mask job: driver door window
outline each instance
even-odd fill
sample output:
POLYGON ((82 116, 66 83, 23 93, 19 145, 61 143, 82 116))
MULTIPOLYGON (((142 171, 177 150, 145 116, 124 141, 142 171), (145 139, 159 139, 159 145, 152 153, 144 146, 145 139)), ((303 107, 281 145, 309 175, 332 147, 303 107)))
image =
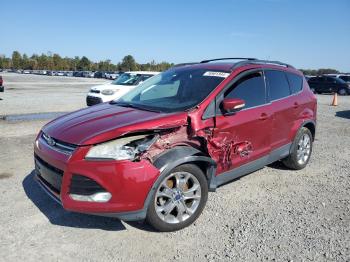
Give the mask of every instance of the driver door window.
POLYGON ((255 72, 245 76, 240 79, 235 83, 233 85, 225 94, 225 98, 237 98, 241 99, 245 101, 245 107, 242 109, 246 109, 262 105, 266 103, 266 98, 265 85, 263 76, 262 72, 255 72))

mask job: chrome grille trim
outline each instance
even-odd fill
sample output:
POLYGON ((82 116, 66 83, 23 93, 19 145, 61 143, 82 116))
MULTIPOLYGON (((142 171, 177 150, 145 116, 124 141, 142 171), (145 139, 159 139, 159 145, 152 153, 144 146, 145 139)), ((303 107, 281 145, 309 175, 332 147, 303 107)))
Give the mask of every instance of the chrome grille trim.
POLYGON ((46 145, 55 150, 65 154, 72 154, 77 147, 78 146, 68 143, 66 143, 51 137, 43 132, 42 133, 41 138, 45 141, 46 145))

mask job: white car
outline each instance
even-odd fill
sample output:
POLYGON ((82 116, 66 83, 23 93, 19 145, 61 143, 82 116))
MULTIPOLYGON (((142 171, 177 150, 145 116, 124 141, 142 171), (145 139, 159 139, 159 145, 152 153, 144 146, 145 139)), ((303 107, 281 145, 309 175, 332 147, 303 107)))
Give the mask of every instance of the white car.
POLYGON ((129 71, 131 72, 126 72, 122 74, 115 80, 110 83, 96 86, 92 87, 87 95, 86 102, 88 106, 91 106, 97 104, 114 100, 119 98, 149 78, 160 73, 160 72, 136 71, 129 71))
POLYGON ((115 79, 120 75, 119 72, 106 72, 104 76, 106 79, 109 79, 113 80, 115 79))

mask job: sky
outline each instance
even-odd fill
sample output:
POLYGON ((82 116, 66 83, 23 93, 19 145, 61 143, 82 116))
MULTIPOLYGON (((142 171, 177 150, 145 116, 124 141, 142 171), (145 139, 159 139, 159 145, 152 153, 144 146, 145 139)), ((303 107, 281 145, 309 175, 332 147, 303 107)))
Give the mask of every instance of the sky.
POLYGON ((176 63, 201 61, 208 58, 229 57, 253 57, 261 59, 278 60, 291 64, 298 68, 334 68, 344 72, 350 72, 350 0, 192 0, 181 0, 173 1, 159 0, 147 1, 71 0, 52 1, 28 0, 0 0, 0 16, 1 20, 0 41, 0 54, 10 56, 14 50, 30 55, 50 52, 70 57, 85 55, 93 61, 111 59, 113 63, 117 63, 126 55, 131 54, 140 64, 154 60, 158 62, 165 61, 176 63))

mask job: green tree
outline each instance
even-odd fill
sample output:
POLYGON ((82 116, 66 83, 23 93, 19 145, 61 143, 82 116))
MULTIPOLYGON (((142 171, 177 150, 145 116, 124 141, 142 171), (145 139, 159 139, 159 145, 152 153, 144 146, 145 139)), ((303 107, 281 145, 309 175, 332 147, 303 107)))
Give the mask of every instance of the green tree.
POLYGON ((80 60, 78 64, 78 69, 81 70, 89 70, 90 68, 91 63, 89 59, 85 56, 83 56, 80 60))
POLYGON ((53 65, 53 69, 56 70, 60 70, 64 69, 62 67, 62 57, 61 59, 60 55, 56 54, 53 54, 52 59, 53 65))
POLYGON ((120 65, 121 70, 124 71, 133 71, 138 70, 138 65, 133 57, 134 56, 128 55, 124 57, 120 65))
POLYGON ((17 51, 14 51, 12 54, 12 64, 13 68, 17 69, 21 69, 22 67, 22 58, 21 54, 17 51))

